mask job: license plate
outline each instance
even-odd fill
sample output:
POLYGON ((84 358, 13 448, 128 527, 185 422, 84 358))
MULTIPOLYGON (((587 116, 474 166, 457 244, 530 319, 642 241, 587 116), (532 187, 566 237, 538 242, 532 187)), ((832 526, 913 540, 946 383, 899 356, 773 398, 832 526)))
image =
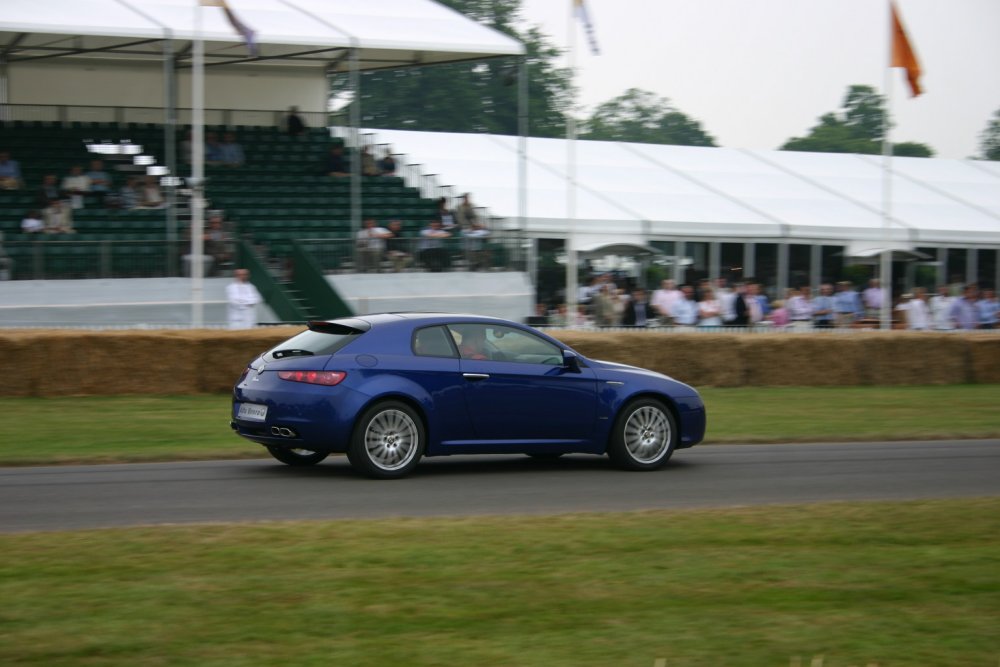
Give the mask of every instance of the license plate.
POLYGON ((247 403, 242 403, 238 409, 237 418, 250 421, 265 421, 267 413, 267 406, 247 403))

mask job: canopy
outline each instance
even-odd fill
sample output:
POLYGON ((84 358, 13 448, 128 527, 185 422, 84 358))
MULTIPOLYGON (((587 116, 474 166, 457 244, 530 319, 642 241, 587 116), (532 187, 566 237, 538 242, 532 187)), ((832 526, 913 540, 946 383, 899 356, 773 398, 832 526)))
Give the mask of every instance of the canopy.
MULTIPOLYGON (((322 67, 335 71, 348 71, 347 49, 359 48, 359 69, 375 69, 459 61, 525 53, 521 43, 430 0, 381 0, 372 3, 353 0, 228 0, 228 4, 241 22, 254 31, 259 54, 253 59, 220 8, 204 7, 200 9, 207 66, 239 63, 292 65, 322 67)), ((9 63, 52 58, 94 58, 151 62, 162 58, 162 40, 172 39, 177 55, 189 54, 191 41, 196 38, 197 0, 4 0, 0 5, 0 48, 9 63)))

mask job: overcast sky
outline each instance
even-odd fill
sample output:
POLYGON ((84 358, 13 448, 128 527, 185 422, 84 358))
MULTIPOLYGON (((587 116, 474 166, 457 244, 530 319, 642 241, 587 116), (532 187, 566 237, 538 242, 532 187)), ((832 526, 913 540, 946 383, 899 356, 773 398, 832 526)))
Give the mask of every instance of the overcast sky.
MULTIPOLYGON (((888 51, 888 0, 587 0, 601 54, 591 56, 582 29, 577 25, 577 81, 584 112, 634 86, 669 98, 678 109, 699 121, 720 146, 775 149, 792 136, 804 136, 822 114, 839 109, 848 85, 867 84, 882 92, 888 51)), ((924 95, 910 99, 902 69, 892 70, 893 142, 914 141, 930 144, 938 157, 961 158, 979 154, 979 135, 996 109, 1000 108, 1000 0, 896 0, 904 24, 922 66, 924 95)), ((522 0, 522 18, 529 24, 539 25, 555 45, 566 48, 570 0, 522 0)))

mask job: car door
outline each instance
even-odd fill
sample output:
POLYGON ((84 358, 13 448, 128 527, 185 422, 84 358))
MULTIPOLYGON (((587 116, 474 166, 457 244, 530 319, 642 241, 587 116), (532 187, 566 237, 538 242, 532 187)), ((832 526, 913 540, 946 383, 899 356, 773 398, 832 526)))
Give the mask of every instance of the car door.
POLYGON ((460 353, 460 365, 465 384, 465 396, 476 439, 481 443, 558 442, 567 444, 591 440, 596 422, 596 381, 590 368, 564 368, 561 348, 529 331, 505 325, 472 323, 449 325, 460 353))

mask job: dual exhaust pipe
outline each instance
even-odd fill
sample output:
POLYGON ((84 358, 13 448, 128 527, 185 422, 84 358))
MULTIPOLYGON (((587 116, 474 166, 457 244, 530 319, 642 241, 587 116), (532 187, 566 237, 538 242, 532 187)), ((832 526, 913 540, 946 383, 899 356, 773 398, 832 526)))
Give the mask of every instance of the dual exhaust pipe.
POLYGON ((293 438, 297 437, 297 433, 292 429, 287 427, 273 426, 270 429, 271 434, 275 436, 283 437, 288 438, 293 438))

